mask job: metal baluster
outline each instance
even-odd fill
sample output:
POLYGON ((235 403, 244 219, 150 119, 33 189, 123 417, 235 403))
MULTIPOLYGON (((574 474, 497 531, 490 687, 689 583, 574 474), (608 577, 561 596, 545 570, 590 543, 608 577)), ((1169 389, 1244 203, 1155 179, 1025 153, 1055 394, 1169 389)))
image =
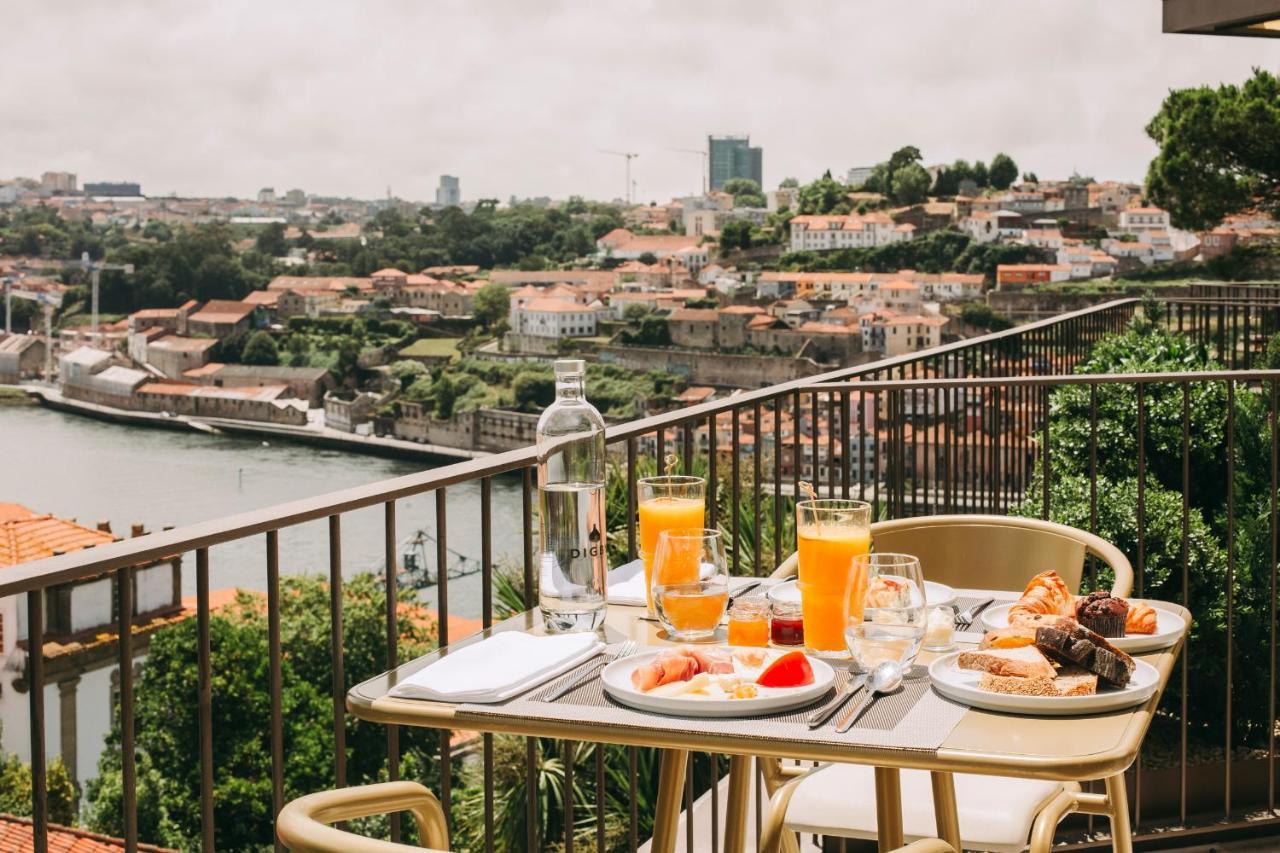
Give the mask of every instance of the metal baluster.
MULTIPOLYGON (((482 627, 487 630, 492 626, 493 614, 492 590, 493 584, 492 543, 492 478, 487 476, 481 479, 481 534, 482 606, 481 611, 482 627)), ((484 835, 484 848, 487 853, 494 853, 494 747, 492 733, 485 733, 482 738, 483 761, 484 835)))
POLYGON ((574 825, 575 821, 574 784, 574 766, 575 754, 573 741, 565 740, 562 747, 564 752, 562 761, 564 776, 563 800, 564 818, 564 847, 565 853, 572 853, 574 848, 574 825))
MULTIPOLYGON (((447 495, 444 486, 435 491, 436 560, 437 576, 437 628, 440 647, 446 647, 449 642, 448 561, 447 534, 447 495)), ((444 811, 447 826, 452 826, 451 802, 451 733, 447 728, 439 731, 441 768, 440 793, 439 798, 444 811)))
POLYGON ((32 820, 33 844, 38 853, 48 853, 48 811, 44 706, 44 631, 45 627, 44 606, 45 589, 33 589, 27 593, 30 742, 31 757, 30 770, 32 797, 32 820))
POLYGON ((132 567, 124 567, 117 571, 117 604, 119 659, 121 750, 121 781, 124 798, 123 807, 124 840, 127 850, 136 850, 138 841, 136 787, 136 760, 134 711, 132 621, 133 623, 135 574, 132 567))
POLYGON ((199 548, 196 553, 198 660, 198 705, 201 777, 200 803, 201 813, 202 846, 205 851, 213 851, 215 847, 215 829, 214 825, 211 672, 209 575, 208 548, 199 548))
MULTIPOLYGON (((1182 473, 1181 516, 1182 525, 1180 547, 1182 586, 1182 605, 1189 611, 1191 607, 1189 592, 1189 550, 1190 464, 1189 441, 1190 423, 1189 384, 1184 380, 1181 384, 1182 422, 1181 451, 1182 473)), ((1180 822, 1185 826, 1187 819, 1189 702, 1189 665, 1191 649, 1191 638, 1188 632, 1180 657, 1181 677, 1181 688, 1179 764, 1179 812, 1180 822)), ((1198 312, 1193 312, 1192 316, 1196 317, 1198 312)))
POLYGON ((1226 618, 1227 650, 1225 665, 1226 671, 1226 703, 1224 719, 1225 730, 1224 781, 1224 814, 1229 820, 1231 809, 1232 783, 1233 687, 1234 627, 1235 531, 1235 463, 1234 418, 1235 386, 1233 381, 1227 380, 1226 436, 1227 440, 1226 480, 1227 488, 1227 554, 1228 564, 1226 598, 1227 609, 1226 618))
POLYGON ((637 445, 635 437, 631 437, 626 440, 627 472, 627 493, 628 505, 627 514, 628 548, 629 559, 635 560, 637 553, 637 480, 636 476, 637 458, 637 445))
POLYGON ((761 514, 762 452, 762 410, 760 402, 756 401, 753 407, 753 452, 752 456, 753 472, 753 483, 752 502, 754 526, 754 541, 752 549, 753 561, 753 576, 760 577, 761 570, 762 518, 761 514))
POLYGON ((329 543, 331 647, 333 724, 335 759, 335 787, 346 787, 345 720, 345 699, 343 607, 343 580, 341 572, 341 540, 340 515, 331 515, 328 519, 329 543))
MULTIPOLYGON (((522 516, 524 605, 526 609, 532 609, 535 602, 535 581, 533 571, 533 514, 532 510, 533 472, 531 467, 525 466, 522 470, 522 516)), ((526 773, 526 838, 527 850, 532 851, 538 849, 537 815, 537 742, 535 738, 526 737, 525 769, 526 773)))
MULTIPOLYGON (((270 727, 272 766, 272 795, 273 815, 277 815, 284 806, 284 789, 283 782, 284 760, 282 697, 282 652, 280 635, 281 623, 281 607, 279 565, 279 531, 272 530, 266 533, 267 584, 267 613, 268 619, 270 727)), ((276 837, 274 841, 277 852, 283 850, 283 844, 276 837)))
POLYGON ((739 409, 735 406, 731 411, 732 418, 731 501, 730 505, 732 533, 732 559, 731 575, 738 575, 740 571, 740 472, 739 468, 740 432, 739 409))

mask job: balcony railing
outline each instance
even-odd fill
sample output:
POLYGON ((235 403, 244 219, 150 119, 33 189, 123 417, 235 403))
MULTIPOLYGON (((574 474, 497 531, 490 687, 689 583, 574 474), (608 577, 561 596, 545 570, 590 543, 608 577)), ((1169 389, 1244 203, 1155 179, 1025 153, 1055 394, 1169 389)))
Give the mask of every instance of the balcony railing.
MULTIPOLYGON (((1054 454, 1087 454, 1087 512, 1080 526, 1099 530, 1099 405, 1118 393, 1133 394, 1137 476, 1132 531, 1137 595, 1149 587, 1180 600, 1199 616, 1210 604, 1193 598, 1187 539, 1194 526, 1193 495, 1206 484, 1190 481, 1192 410, 1204 389, 1217 388, 1225 395, 1221 491, 1226 495, 1225 637, 1193 637, 1151 734, 1159 754, 1140 760, 1133 772, 1135 826, 1139 833, 1178 831, 1193 837, 1247 824, 1244 813, 1265 809, 1265 821, 1275 821, 1275 733, 1276 657, 1276 402, 1280 371, 1251 370, 1280 326, 1280 300, 1252 293, 1200 294, 1147 308, 1148 318, 1205 346, 1234 371, 1108 375, 1071 373, 1104 336, 1123 330, 1135 316, 1139 300, 1125 299, 939 348, 754 391, 609 428, 612 462, 628 483, 625 519, 611 519, 611 531, 625 527, 628 553, 636 555, 636 474, 676 450, 686 471, 703 465, 731 517, 718 518, 720 500, 709 499, 710 524, 729 531, 734 574, 766 574, 792 550, 785 533, 800 479, 812 479, 821 492, 871 500, 882 518, 960 511, 1054 515, 1061 494, 1054 454), (1257 671, 1247 692, 1231 661, 1256 649, 1235 649, 1235 575, 1242 556, 1232 550, 1237 521, 1235 462, 1242 451, 1270 454, 1259 463, 1270 472, 1270 552, 1247 557, 1264 563, 1271 581, 1262 633, 1270 652, 1264 691, 1257 671), (1181 470, 1181 573, 1148 579, 1148 473, 1181 470), (1079 447, 1056 448, 1050 430, 1052 393, 1071 386, 1087 396, 1079 447), (1188 707, 1191 696, 1221 695, 1226 723, 1220 752, 1200 748, 1198 714, 1210 710, 1188 707), (1186 661, 1222 648, 1225 642, 1225 676, 1209 688, 1191 684, 1186 661), (1268 434, 1239 442, 1234 418, 1236 400, 1247 396, 1261 407, 1268 434), (1152 452, 1146 433, 1157 421, 1165 439, 1171 411, 1182 432, 1152 452), (1245 732, 1231 726, 1233 709, 1251 721, 1245 732)), ((164 555, 195 553, 199 691, 188 699, 198 703, 202 847, 213 850, 219 833, 215 817, 210 613, 211 547, 260 536, 265 554, 270 709, 258 724, 269 732, 273 814, 285 801, 280 638, 280 530, 325 518, 329 552, 333 785, 347 784, 343 612, 342 515, 382 506, 385 558, 385 666, 397 666, 397 501, 433 493, 437 567, 445 567, 451 545, 447 522, 452 488, 478 481, 479 542, 451 543, 480 553, 483 626, 493 623, 497 547, 515 540, 526 606, 535 605, 534 542, 535 452, 524 449, 16 566, 0 574, 0 596, 26 595, 31 649, 42 649, 44 589, 73 580, 114 572, 119 578, 120 739, 125 837, 130 846, 138 842, 133 655, 128 627, 132 567, 164 555), (523 521, 519 531, 494 531, 492 493, 498 481, 519 483, 523 521)), ((42 655, 31 654, 28 665, 34 820, 39 850, 46 832, 44 666, 42 655)), ((536 819, 536 742, 527 742, 527 838, 494 838, 490 819, 484 849, 541 848, 536 819)), ((451 740, 440 737, 438 778, 425 780, 450 808, 451 740)), ((449 640, 449 574, 441 569, 435 595, 441 645, 449 640)), ((400 733, 391 725, 386 730, 387 772, 392 780, 400 775, 400 733)), ((625 847, 634 850, 644 838, 633 795, 625 847)), ((493 741, 485 735, 482 761, 486 780, 493 779, 493 741)), ((564 846, 574 846, 573 800, 567 797, 564 846)), ((603 803, 597 803, 595 843, 606 847, 603 803)), ((1093 825, 1082 818, 1061 837, 1078 841, 1093 825)), ((710 796, 715 804, 719 764, 700 759, 709 770, 710 796)), ((696 849, 718 849, 715 826, 696 849)), ((629 778, 636 783, 637 749, 628 749, 629 778)), ((603 780, 605 751, 596 749, 594 773, 603 780)), ((494 791, 485 785, 485 815, 493 815, 494 791)))

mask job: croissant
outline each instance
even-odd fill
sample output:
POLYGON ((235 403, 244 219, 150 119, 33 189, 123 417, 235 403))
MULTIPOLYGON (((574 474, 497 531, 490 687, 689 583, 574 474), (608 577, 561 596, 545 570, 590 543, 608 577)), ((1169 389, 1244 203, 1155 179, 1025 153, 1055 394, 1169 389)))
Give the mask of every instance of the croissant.
POLYGON ((1010 624, 1016 624, 1020 618, 1044 614, 1068 616, 1074 617, 1074 598, 1059 575, 1051 570, 1036 575, 1029 583, 1020 599, 1011 606, 1008 617, 1010 624))
POLYGON ((1125 624, 1125 632, 1129 634, 1154 634, 1157 629, 1157 615, 1155 610, 1148 605, 1130 601, 1125 624))

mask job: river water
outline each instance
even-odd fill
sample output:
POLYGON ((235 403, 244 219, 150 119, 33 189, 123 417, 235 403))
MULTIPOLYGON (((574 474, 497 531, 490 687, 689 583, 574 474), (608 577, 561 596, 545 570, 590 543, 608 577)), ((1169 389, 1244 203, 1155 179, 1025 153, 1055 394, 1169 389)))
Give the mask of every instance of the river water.
MULTIPOLYGON (((34 406, 0 407, 0 502, 15 502, 93 527, 100 520, 110 521, 115 534, 128 536, 131 523, 143 523, 149 531, 212 519, 422 471, 420 462, 375 457, 283 442, 116 425, 34 406)), ((210 587, 214 590, 231 587, 265 590, 265 537, 257 536, 210 549, 210 587)), ((342 515, 343 576, 383 569, 383 509, 378 506, 342 515)), ((480 559, 479 481, 447 489, 447 539, 455 565, 480 559)), ((323 520, 285 529, 280 534, 281 573, 328 572, 328 524, 323 520)), ((518 478, 498 478, 492 483, 493 559, 521 555, 521 498, 518 478)), ((397 501, 398 553, 420 550, 408 544, 418 529, 434 536, 435 510, 432 495, 421 495, 397 501)), ((481 602, 479 574, 449 581, 449 606, 452 615, 479 618, 481 602)), ((194 553, 183 560, 184 595, 194 595, 194 553)), ((434 566, 434 542, 425 543, 426 559, 434 566)), ((434 607, 435 591, 419 595, 434 607)))

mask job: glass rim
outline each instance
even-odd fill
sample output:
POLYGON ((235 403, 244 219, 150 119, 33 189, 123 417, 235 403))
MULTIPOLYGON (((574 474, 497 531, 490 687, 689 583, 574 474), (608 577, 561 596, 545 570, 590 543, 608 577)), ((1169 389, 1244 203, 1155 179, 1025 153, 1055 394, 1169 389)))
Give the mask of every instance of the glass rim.
POLYGON ((814 498, 801 500, 796 503, 796 509, 840 511, 849 511, 866 509, 871 510, 870 502, 855 499, 835 498, 814 498))
POLYGON ((694 540, 712 540, 724 538, 721 530, 709 528, 668 528, 659 532, 658 537, 659 542, 664 538, 669 539, 694 540))
POLYGON ((656 475, 651 477, 638 478, 637 484, 647 484, 667 486, 684 485, 692 485, 698 483, 706 484, 706 478, 693 475, 656 475))
POLYGON ((897 552, 871 552, 855 555, 853 559, 855 565, 867 564, 872 565, 881 564, 887 567, 894 567, 912 564, 920 565, 919 556, 897 552))

